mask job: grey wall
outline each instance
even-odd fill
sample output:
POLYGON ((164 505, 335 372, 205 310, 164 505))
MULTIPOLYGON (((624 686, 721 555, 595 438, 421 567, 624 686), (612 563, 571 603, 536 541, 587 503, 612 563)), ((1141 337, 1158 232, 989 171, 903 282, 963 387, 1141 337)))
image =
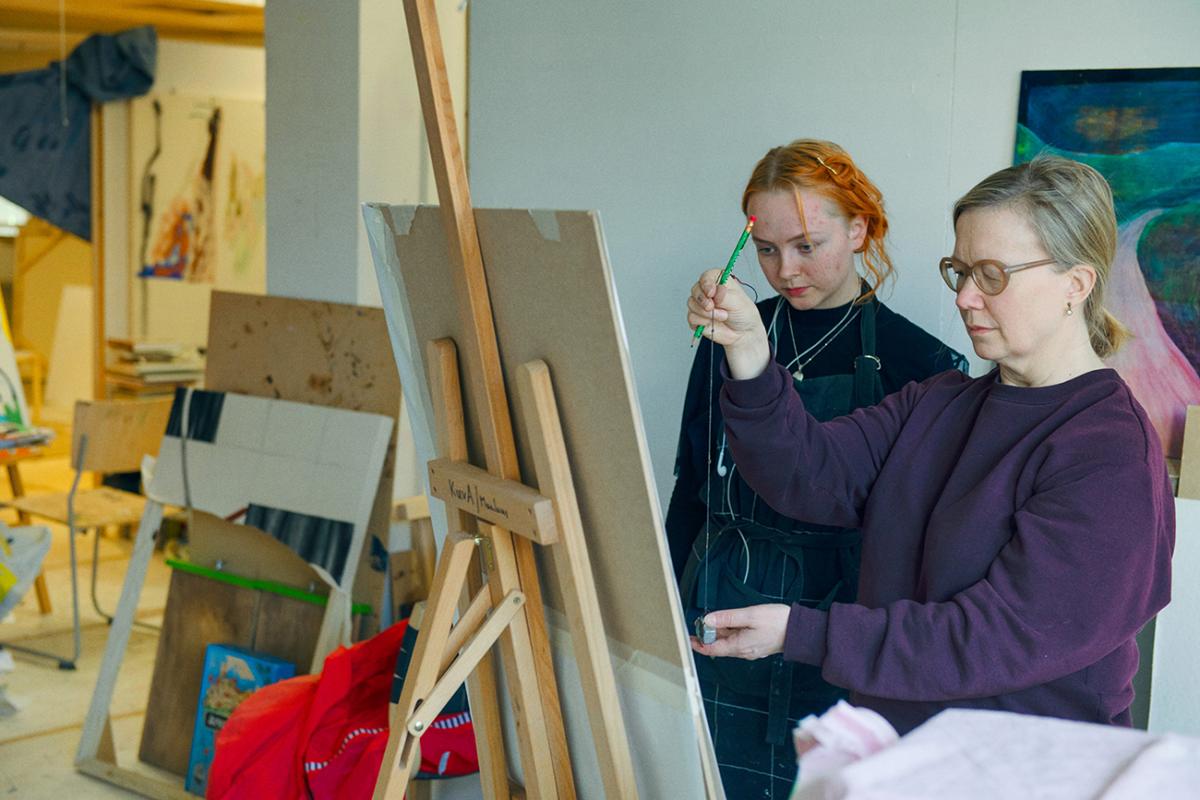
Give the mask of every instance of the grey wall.
MULTIPOLYGON (((710 0, 661 0, 645 3, 562 0, 481 0, 471 5, 469 77, 471 182, 477 207, 597 208, 602 215, 661 499, 669 497, 678 418, 691 354, 681 301, 698 271, 723 263, 743 223, 737 204, 751 165, 771 146, 802 136, 828 138, 843 144, 885 193, 892 226, 891 251, 901 277, 884 301, 963 352, 971 349, 934 265, 953 245, 947 214, 954 198, 987 174, 1010 163, 1021 69, 1190 66, 1200 62, 1200 4, 1192 0, 1148 0, 1135 7, 1115 0, 1010 0, 914 0, 898 3, 853 0, 831 4, 779 0, 740 4, 710 0)), ((743 277, 760 275, 749 251, 738 269, 743 277)))

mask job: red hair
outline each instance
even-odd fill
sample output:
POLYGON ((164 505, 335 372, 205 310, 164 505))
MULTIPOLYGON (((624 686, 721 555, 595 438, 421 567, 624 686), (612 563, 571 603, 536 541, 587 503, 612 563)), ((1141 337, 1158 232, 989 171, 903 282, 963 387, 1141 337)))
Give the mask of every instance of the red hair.
POLYGON ((895 270, 884 246, 888 225, 881 192, 858 167, 844 149, 832 142, 812 139, 798 139, 787 145, 772 148, 755 166, 743 192, 741 208, 745 214, 751 196, 758 192, 789 190, 795 195, 799 216, 807 236, 807 227, 799 190, 815 191, 836 204, 848 220, 860 215, 866 225, 866 232, 861 253, 869 289, 858 302, 864 302, 873 296, 895 270))

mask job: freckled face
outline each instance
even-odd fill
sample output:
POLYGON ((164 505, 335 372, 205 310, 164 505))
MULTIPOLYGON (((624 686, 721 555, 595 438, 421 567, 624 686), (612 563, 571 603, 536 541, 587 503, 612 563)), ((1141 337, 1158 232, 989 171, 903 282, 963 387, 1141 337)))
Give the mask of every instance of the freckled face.
POLYGON ((859 293, 859 280, 854 267, 854 254, 863 247, 867 226, 860 216, 847 221, 835 203, 817 192, 800 190, 799 195, 804 211, 804 221, 800 216, 795 194, 788 189, 751 194, 746 211, 757 218, 752 234, 761 268, 770 285, 795 309, 804 310, 837 307, 855 299, 859 293))

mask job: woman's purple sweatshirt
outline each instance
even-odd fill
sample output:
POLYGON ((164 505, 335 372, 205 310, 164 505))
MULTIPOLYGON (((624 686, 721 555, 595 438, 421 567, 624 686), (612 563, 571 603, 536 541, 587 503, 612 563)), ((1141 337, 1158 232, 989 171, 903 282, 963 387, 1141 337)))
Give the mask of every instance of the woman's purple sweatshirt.
POLYGON ((996 709, 1127 726, 1138 659, 1134 636, 1169 600, 1175 510, 1159 440, 1141 407, 1116 372, 1105 368, 1050 387, 1026 388, 1001 384, 996 371, 975 380, 953 371, 905 387, 875 405, 820 425, 806 413, 786 371, 775 365, 753 380, 725 382, 721 400, 732 456, 751 487, 778 512, 816 522, 862 529, 863 552, 858 604, 834 604, 828 612, 793 605, 784 646, 785 659, 821 666, 825 679, 852 692, 852 701, 878 711, 903 733, 947 707, 996 709))

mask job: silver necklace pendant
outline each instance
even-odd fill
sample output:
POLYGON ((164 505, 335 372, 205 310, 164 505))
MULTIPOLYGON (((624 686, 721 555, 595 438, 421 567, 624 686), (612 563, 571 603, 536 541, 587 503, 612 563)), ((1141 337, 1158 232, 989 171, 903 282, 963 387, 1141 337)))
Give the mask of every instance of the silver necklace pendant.
POLYGON ((802 367, 795 370, 792 374, 793 378, 798 382, 803 381, 804 377, 802 367))

